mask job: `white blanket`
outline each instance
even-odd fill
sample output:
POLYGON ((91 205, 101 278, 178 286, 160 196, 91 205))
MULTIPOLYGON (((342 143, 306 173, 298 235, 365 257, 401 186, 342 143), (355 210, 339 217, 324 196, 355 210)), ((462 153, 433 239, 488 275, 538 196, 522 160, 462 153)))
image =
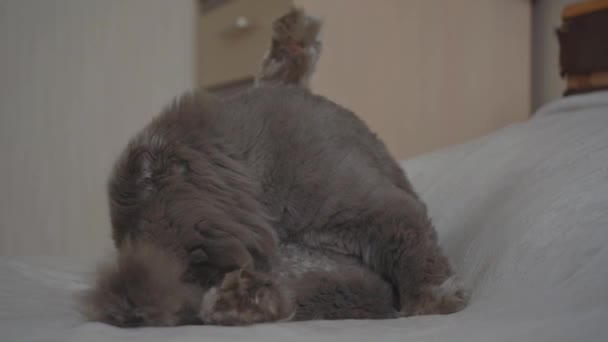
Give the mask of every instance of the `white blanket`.
POLYGON ((529 122, 513 125, 471 143, 406 161, 404 165, 418 190, 429 206, 443 246, 472 293, 470 305, 463 311, 449 316, 432 316, 376 321, 322 321, 270 324, 247 327, 224 327, 194 326, 171 328, 120 329, 98 323, 83 323, 73 309, 72 293, 84 287, 90 265, 81 265, 75 260, 0 258, 0 341, 104 341, 141 341, 150 342, 183 341, 349 341, 447 341, 451 342, 502 341, 608 341, 608 91, 560 100, 544 108, 529 122))

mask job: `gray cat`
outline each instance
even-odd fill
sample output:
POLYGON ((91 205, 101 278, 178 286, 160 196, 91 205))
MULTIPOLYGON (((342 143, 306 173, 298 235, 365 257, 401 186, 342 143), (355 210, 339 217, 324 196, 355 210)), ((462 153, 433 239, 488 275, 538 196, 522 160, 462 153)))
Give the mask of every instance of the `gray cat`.
MULTIPOLYGON (((280 35, 286 38, 270 48, 285 53, 267 53, 257 87, 223 101, 205 94, 187 95, 168 108, 131 141, 118 162, 109 183, 110 204, 114 239, 119 252, 118 263, 100 273, 97 284, 86 296, 86 313, 89 318, 121 326, 148 325, 171 325, 197 323, 230 325, 296 319, 376 318, 456 312, 466 304, 465 296, 440 248, 425 206, 381 141, 350 111, 304 88, 310 74, 304 70, 293 72, 275 72, 313 64, 291 63, 294 56, 316 59, 321 45, 315 40, 309 40, 319 49, 282 49, 292 43, 293 35, 280 35), (264 65, 273 65, 272 71, 264 72, 264 65)), ((302 20, 302 15, 292 15, 296 22, 315 27, 314 21, 302 20)))
POLYGON ((225 274, 238 269, 250 267, 259 273, 271 273, 279 242, 320 249, 351 256, 387 280, 397 291, 397 306, 401 315, 447 313, 460 309, 465 302, 460 288, 453 287, 452 272, 437 243, 436 234, 426 214, 425 206, 416 195, 399 167, 388 154, 384 146, 351 112, 302 88, 276 86, 255 88, 228 100, 218 100, 199 95, 185 97, 166 111, 132 141, 118 163, 110 184, 111 213, 115 240, 120 251, 125 244, 135 245, 140 241, 167 251, 188 266, 184 281, 196 281, 202 289, 209 289, 221 282, 225 274))

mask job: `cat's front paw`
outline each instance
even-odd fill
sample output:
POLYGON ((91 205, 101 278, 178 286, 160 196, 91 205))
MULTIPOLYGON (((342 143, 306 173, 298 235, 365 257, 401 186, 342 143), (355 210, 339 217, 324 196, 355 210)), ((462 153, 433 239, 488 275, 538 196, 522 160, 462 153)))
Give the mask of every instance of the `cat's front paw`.
POLYGON ((266 275, 256 272, 241 269, 226 274, 220 286, 211 288, 203 297, 198 317, 206 324, 221 325, 247 325, 256 323, 269 322, 284 320, 290 316, 293 310, 293 305, 282 289, 266 275))

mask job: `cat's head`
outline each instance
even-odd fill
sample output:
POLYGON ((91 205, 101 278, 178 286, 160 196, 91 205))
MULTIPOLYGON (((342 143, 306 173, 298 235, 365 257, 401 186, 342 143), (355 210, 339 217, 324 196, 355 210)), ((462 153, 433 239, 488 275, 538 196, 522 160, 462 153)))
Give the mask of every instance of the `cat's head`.
POLYGON ((150 241, 173 251, 182 258, 186 264, 196 263, 198 274, 206 276, 200 279, 202 287, 221 281, 224 272, 238 268, 246 264, 253 264, 257 267, 264 262, 268 263, 268 254, 274 250, 277 240, 264 206, 258 200, 261 185, 248 178, 248 172, 226 144, 220 144, 212 125, 213 118, 225 107, 202 95, 184 97, 167 109, 131 141, 117 162, 108 184, 113 237, 118 248, 129 239, 150 241))

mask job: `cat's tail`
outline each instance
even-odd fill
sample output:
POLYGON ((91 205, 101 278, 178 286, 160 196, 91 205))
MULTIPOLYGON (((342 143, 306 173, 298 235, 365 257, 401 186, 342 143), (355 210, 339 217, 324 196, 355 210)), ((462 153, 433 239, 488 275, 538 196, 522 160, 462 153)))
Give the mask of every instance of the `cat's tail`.
POLYGON ((275 20, 273 24, 273 28, 271 45, 264 56, 255 80, 255 85, 295 85, 307 88, 321 53, 322 44, 320 38, 320 32, 322 24, 321 20, 298 8, 293 8, 291 11, 275 20))
POLYGON ((139 242, 135 243, 125 243, 121 248, 115 260, 101 265, 97 272, 95 281, 92 287, 84 293, 80 299, 80 311, 89 320, 102 322, 121 327, 150 326, 172 326, 194 322, 189 322, 200 302, 202 294, 196 286, 191 286, 182 281, 182 276, 185 270, 183 263, 175 256, 159 247, 148 243, 139 242))

